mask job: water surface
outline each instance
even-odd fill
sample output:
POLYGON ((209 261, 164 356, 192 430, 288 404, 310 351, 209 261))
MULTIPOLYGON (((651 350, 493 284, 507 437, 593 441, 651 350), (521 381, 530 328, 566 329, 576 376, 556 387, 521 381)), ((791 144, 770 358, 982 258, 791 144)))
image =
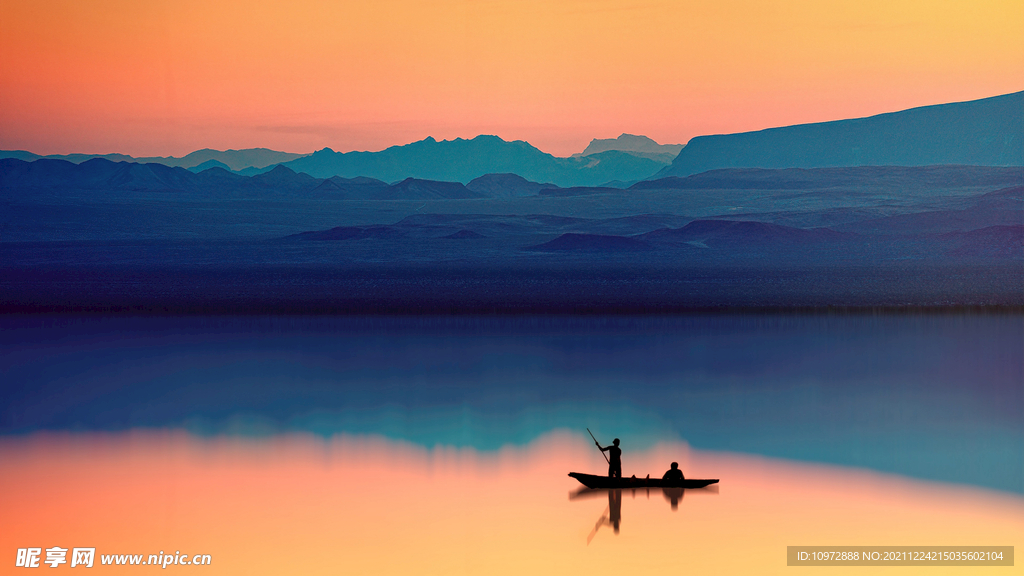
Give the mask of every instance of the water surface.
POLYGON ((1020 315, 747 315, 621 317, 135 317, 39 316, 2 318, 0 327, 0 434, 20 435, 37 431, 125 431, 135 429, 184 429, 199 435, 235 434, 265 436, 298 431, 328 438, 337 434, 373 434, 426 447, 441 445, 489 451, 528 443, 555 429, 583 433, 588 426, 604 443, 620 436, 626 454, 665 441, 685 441, 696 449, 738 452, 869 469, 1024 494, 1024 322, 1020 315))
MULTIPOLYGON (((724 574, 834 573, 836 568, 787 568, 786 545, 1009 545, 1024 546, 1024 500, 1019 495, 853 469, 690 449, 682 443, 661 443, 631 455, 630 463, 638 469, 659 470, 675 459, 689 475, 721 477, 720 487, 667 495, 660 490, 626 490, 616 495, 619 532, 610 524, 614 503, 607 492, 582 494, 565 469, 596 469, 604 462, 584 437, 565 433, 547 434, 526 446, 492 451, 446 447, 428 448, 375 436, 336 436, 326 440, 312 435, 288 434, 265 438, 201 438, 182 432, 133 432, 109 434, 46 434, 0 442, 0 536, 12 557, 16 546, 96 546, 98 555, 175 553, 211 555, 210 566, 168 566, 168 571, 216 574, 613 574, 673 571, 724 574)), ((976 567, 898 568, 901 573, 956 574, 990 573, 976 567)), ((148 571, 138 567, 98 566, 97 571, 148 571)), ((1000 574, 1021 573, 1018 567, 986 569, 1000 574)))
MULTIPOLYGON (((9 557, 22 547, 97 547, 97 555, 210 554, 214 563, 200 570, 210 574, 544 574, 679 571, 731 574, 787 573, 786 545, 1024 545, 1024 324, 1020 315, 775 315, 533 317, 189 317, 9 316, 0 319, 0 536, 9 557), (567 472, 601 473, 607 465, 586 434, 588 426, 604 442, 621 437, 625 475, 660 475, 676 460, 688 477, 721 479, 713 488, 676 492, 657 490, 585 491, 567 472)), ((899 568, 911 572, 978 574, 978 567, 899 568)), ((95 565, 99 571, 136 571, 142 568, 95 565)), ((994 568, 992 573, 1020 573, 1019 568, 994 568)))

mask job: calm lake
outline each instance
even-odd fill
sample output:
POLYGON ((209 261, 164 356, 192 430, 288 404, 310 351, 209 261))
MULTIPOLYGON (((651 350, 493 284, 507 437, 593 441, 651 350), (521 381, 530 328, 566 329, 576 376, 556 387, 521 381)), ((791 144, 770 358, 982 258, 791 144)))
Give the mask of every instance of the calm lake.
POLYGON ((21 547, 91 546, 100 554, 210 553, 210 574, 558 573, 694 569, 715 573, 786 572, 786 545, 1024 545, 1024 316, 1011 314, 855 315, 726 314, 681 316, 501 317, 176 317, 6 316, 0 321, 0 536, 10 557, 21 547), (586 432, 588 427, 604 445, 621 438, 624 475, 659 476, 676 460, 688 478, 720 478, 713 488, 680 492, 644 489, 619 493, 582 491, 568 471, 604 474, 608 466, 586 432))

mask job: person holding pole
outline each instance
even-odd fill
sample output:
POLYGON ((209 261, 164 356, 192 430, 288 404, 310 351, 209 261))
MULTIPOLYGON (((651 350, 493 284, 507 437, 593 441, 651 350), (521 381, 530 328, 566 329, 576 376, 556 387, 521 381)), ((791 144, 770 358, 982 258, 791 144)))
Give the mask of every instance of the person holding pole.
POLYGON ((607 451, 609 455, 608 461, 609 465, 609 471, 608 476, 611 477, 622 478, 621 455, 621 450, 619 447, 620 442, 618 438, 615 438, 611 446, 603 447, 595 440, 595 443, 599 449, 603 452, 607 451))

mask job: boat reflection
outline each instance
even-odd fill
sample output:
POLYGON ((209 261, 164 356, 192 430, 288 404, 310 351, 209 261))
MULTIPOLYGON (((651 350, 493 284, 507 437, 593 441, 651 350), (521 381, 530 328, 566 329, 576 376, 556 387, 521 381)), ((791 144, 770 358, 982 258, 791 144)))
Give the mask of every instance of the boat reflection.
POLYGON ((598 499, 606 497, 608 502, 606 509, 599 518, 587 538, 588 546, 601 527, 610 526, 616 535, 620 530, 623 492, 628 493, 634 500, 639 495, 650 499, 652 491, 657 495, 659 491, 670 505, 672 511, 678 511, 679 503, 683 500, 685 493, 709 495, 718 495, 720 488, 716 485, 711 485, 703 488, 693 488, 687 489, 678 487, 660 488, 612 489, 582 487, 569 493, 569 501, 598 499))
POLYGON ((662 491, 666 500, 669 500, 672 511, 677 511, 678 509, 679 502, 683 497, 685 493, 685 489, 681 488, 663 488, 662 491))

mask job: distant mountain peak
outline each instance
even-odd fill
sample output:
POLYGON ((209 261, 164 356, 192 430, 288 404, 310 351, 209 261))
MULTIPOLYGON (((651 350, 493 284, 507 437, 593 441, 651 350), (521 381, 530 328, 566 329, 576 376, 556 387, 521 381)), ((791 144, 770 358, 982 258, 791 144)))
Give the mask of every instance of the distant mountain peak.
POLYGON ((225 164, 215 159, 211 159, 192 167, 188 168, 189 171, 196 173, 204 171, 208 169, 220 169, 230 171, 230 168, 225 164))
POLYGON ((624 133, 614 139, 593 139, 581 155, 585 156, 613 150, 630 153, 653 154, 670 154, 674 156, 682 149, 683 145, 679 144, 670 144, 662 145, 647 136, 624 133))
POLYGON ((557 185, 532 182, 518 175, 511 173, 501 173, 497 174, 487 174, 474 179, 467 184, 467 189, 493 197, 514 197, 534 195, 544 189, 558 188, 557 185))
POLYGON ((278 164, 272 169, 267 173, 272 174, 287 174, 289 175, 294 174, 296 172, 287 167, 282 164, 278 164))

